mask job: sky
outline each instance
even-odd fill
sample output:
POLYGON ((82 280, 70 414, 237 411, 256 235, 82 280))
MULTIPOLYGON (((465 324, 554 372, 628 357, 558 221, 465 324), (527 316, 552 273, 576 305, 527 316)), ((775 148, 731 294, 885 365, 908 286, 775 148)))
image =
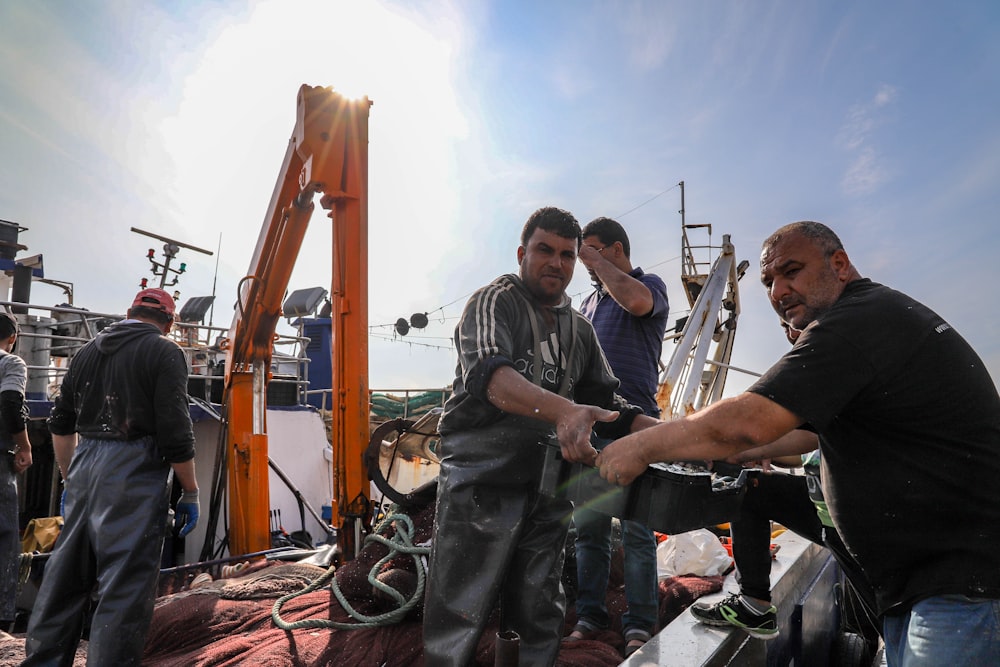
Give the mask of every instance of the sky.
MULTIPOLYGON (((370 386, 374 389, 445 387, 454 379, 453 327, 469 294, 502 273, 515 272, 519 231, 533 209, 551 204, 572 211, 582 224, 603 214, 619 219, 631 236, 633 264, 665 278, 674 318, 687 314, 680 282, 681 187, 687 224, 710 224, 712 245, 727 235, 750 268, 740 287, 741 310, 732 364, 762 373, 787 347, 757 276, 760 242, 779 226, 802 218, 823 221, 837 232, 862 275, 910 294, 941 314, 972 344, 1000 383, 1000 268, 1000 4, 990 0, 933 4, 898 0, 825 2, 522 1, 228 0, 122 2, 0 0, 0 219, 20 223, 25 254, 43 253, 46 278, 73 283, 75 305, 105 313, 123 313, 143 276, 154 281, 145 252, 163 244, 129 230, 134 227, 213 252, 180 251, 188 270, 176 287, 184 298, 216 294, 212 323, 228 328, 238 280, 246 274, 294 123, 296 93, 304 82, 372 99, 369 127, 370 386), (430 324, 403 337, 393 334, 392 322, 427 312, 430 324)), ((330 221, 317 205, 289 287, 293 290, 331 284, 330 221)), ((36 283, 31 301, 53 305, 67 301, 58 287, 36 283)), ((591 289, 580 266, 568 291, 578 303, 591 289)), ((742 391, 754 377, 734 372, 725 393, 742 391)))

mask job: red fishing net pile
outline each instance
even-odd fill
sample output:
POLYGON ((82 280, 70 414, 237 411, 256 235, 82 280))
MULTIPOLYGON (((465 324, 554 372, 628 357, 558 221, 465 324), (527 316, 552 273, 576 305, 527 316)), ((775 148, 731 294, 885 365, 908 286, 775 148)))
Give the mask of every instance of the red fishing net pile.
MULTIPOLYGON (((356 667, 423 667, 422 632, 419 604, 403 621, 385 626, 347 630, 326 628, 283 631, 272 623, 271 611, 277 597, 301 590, 325 572, 323 568, 293 563, 258 563, 240 572, 236 578, 218 579, 204 587, 170 594, 158 598, 142 664, 152 667, 234 666, 251 664, 266 667, 329 665, 356 667)), ((565 667, 610 667, 622 662, 621 616, 626 608, 622 583, 621 550, 614 558, 607 602, 613 621, 612 627, 591 641, 564 642, 556 664, 565 667)), ((386 546, 370 542, 356 559, 338 568, 335 577, 339 588, 356 611, 373 617, 394 607, 377 598, 368 579, 371 569, 387 552, 386 546)), ((665 626, 699 596, 722 589, 722 577, 674 577, 660 582, 660 625, 665 626)), ((280 616, 288 623, 303 619, 324 619, 345 623, 356 623, 345 611, 328 585, 286 602, 280 616)), ((410 556, 399 556, 383 566, 381 577, 403 582, 402 593, 415 568, 410 556)), ((433 516, 432 505, 411 514, 415 527, 414 544, 418 544, 430 538, 433 516)), ((476 665, 494 666, 496 623, 483 634, 476 656, 476 665)), ((576 621, 575 612, 570 598, 566 622, 566 634, 576 621)), ((566 577, 575 578, 575 563, 568 558, 566 577)), ((178 581, 163 581, 160 589, 177 590, 178 581)), ((23 637, 16 640, 23 658, 23 637)), ((0 657, 7 642, 0 638, 0 657)), ((566 581, 572 597, 573 581, 566 581)))

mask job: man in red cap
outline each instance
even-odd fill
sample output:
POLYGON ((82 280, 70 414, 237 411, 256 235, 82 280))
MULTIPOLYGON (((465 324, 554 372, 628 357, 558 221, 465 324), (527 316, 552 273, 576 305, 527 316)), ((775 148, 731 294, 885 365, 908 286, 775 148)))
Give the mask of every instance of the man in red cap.
MULTIPOLYGON (((138 292, 133 301, 132 309, 139 308, 147 308, 160 311, 169 317, 171 327, 173 321, 175 310, 175 302, 172 296, 164 290, 160 288, 147 288, 138 292)), ((132 317, 131 309, 128 316, 132 317)), ((164 333, 169 332, 169 327, 168 327, 164 333)))
POLYGON ((184 492, 175 507, 181 538, 197 523, 199 511, 194 461, 194 439, 187 399, 187 363, 179 346, 165 336, 172 327, 176 303, 163 289, 149 288, 137 293, 126 319, 103 330, 73 357, 48 420, 56 461, 65 482, 65 526, 50 557, 28 627, 25 665, 72 664, 92 595, 96 600, 88 644, 88 665, 139 665, 152 612, 169 504, 168 474, 172 468, 184 492))

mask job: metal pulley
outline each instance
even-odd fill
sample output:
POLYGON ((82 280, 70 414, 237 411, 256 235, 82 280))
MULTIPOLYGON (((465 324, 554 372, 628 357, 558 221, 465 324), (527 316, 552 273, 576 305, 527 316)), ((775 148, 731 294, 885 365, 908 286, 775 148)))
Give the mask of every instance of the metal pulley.
POLYGON ((442 408, 435 408, 416 420, 404 419, 395 419, 384 422, 373 432, 364 456, 369 478, 384 496, 401 505, 418 504, 432 499, 435 492, 439 461, 435 450, 440 440, 437 427, 442 408))

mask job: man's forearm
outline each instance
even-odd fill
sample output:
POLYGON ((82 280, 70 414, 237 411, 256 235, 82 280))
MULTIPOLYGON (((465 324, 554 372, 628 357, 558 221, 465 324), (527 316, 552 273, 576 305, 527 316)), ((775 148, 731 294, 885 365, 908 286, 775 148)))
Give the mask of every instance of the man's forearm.
MULTIPOLYGON (((799 429, 796 429, 770 443, 742 451, 730 459, 734 462, 743 462, 769 459, 773 461, 782 457, 792 457, 808 453, 818 448, 818 438, 815 433, 799 429)), ((801 464, 800 457, 797 464, 801 464)))
POLYGON ((171 466, 177 479, 180 484, 183 491, 188 492, 198 491, 198 486, 196 476, 194 459, 179 463, 172 463, 171 466))
POLYGON ((32 448, 28 434, 27 429, 22 429, 20 432, 12 434, 12 440, 15 446, 14 453, 14 472, 21 473, 31 466, 33 461, 32 456, 32 448))
POLYGON ((642 317, 647 315, 653 310, 654 302, 651 291, 645 284, 620 270, 608 261, 607 263, 595 270, 606 290, 619 305, 633 316, 642 317))
POLYGON ((655 426, 661 423, 661 421, 655 418, 645 414, 637 414, 633 420, 630 427, 630 432, 634 433, 641 430, 655 426))
POLYGON ((651 464, 659 462, 694 460, 725 460, 746 449, 773 441, 801 424, 802 420, 776 403, 758 395, 746 392, 736 397, 725 399, 684 418, 662 422, 658 425, 639 430, 608 445, 596 459, 603 478, 620 485, 628 484, 651 464))
POLYGON ((510 414, 532 417, 555 424, 558 420, 561 414, 572 407, 572 402, 565 398, 535 385, 509 366, 504 366, 494 372, 487 387, 487 398, 492 405, 510 414))
POLYGON ((77 447, 78 437, 76 433, 68 435, 62 435, 52 434, 53 449, 57 465, 64 480, 66 479, 71 461, 77 447))
POLYGON ((31 450, 32 446, 28 434, 27 429, 26 429, 12 435, 12 439, 16 447, 17 448, 23 450, 31 450))
POLYGON ((590 405, 578 404, 559 395, 536 386, 508 365, 494 371, 487 387, 487 398, 496 407, 510 414, 532 417, 555 425, 563 457, 568 461, 592 464, 597 453, 590 443, 590 438, 595 421, 612 422, 619 416, 618 412, 590 405))
POLYGON ((752 393, 744 394, 715 403, 683 419, 663 423, 654 429, 644 431, 634 437, 642 440, 639 449, 649 462, 685 460, 724 460, 744 450, 774 441, 802 423, 793 414, 769 400, 752 393))

